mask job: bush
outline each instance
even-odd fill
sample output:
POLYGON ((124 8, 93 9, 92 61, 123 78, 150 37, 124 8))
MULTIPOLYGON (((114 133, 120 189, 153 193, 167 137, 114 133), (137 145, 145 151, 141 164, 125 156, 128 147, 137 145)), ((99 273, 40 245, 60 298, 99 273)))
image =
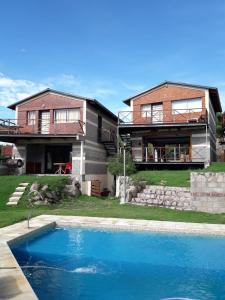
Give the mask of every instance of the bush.
MULTIPOLYGON (((120 176, 118 175, 123 175, 124 170, 123 163, 123 155, 121 154, 116 154, 116 155, 112 157, 109 161, 108 167, 108 171, 113 175, 120 176)), ((128 176, 133 174, 136 172, 136 168, 132 158, 130 154, 128 153, 126 153, 126 175, 128 176)))

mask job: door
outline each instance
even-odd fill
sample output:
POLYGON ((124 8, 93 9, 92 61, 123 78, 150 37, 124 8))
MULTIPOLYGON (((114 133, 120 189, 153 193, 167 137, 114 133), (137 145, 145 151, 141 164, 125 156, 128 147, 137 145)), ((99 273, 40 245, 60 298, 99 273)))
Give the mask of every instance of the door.
POLYGON ((50 111, 42 111, 40 115, 40 133, 43 134, 49 134, 50 124, 50 111))
POLYGON ((158 103, 156 104, 152 104, 152 123, 162 123, 163 121, 163 107, 162 103, 158 103))

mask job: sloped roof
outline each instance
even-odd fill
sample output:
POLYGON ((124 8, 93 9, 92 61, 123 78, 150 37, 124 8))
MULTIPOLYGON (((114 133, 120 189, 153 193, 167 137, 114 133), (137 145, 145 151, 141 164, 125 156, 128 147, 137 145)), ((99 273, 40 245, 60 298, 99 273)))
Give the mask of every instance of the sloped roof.
POLYGON ((185 83, 181 82, 165 81, 161 83, 135 95, 128 98, 123 101, 125 104, 130 105, 130 101, 137 97, 138 97, 154 90, 165 85, 174 85, 193 88, 209 90, 210 95, 212 100, 212 104, 216 112, 222 112, 222 109, 219 96, 218 89, 215 87, 208 86, 204 85, 200 85, 185 83))
POLYGON ((111 112, 111 111, 98 101, 97 100, 93 98, 89 98, 81 96, 63 92, 48 88, 46 89, 41 91, 28 97, 14 103, 8 106, 8 108, 15 110, 17 106, 36 97, 40 96, 47 93, 52 93, 64 96, 71 97, 75 99, 85 100, 86 101, 90 104, 94 106, 105 113, 110 116, 114 119, 116 120, 118 119, 116 115, 111 112))

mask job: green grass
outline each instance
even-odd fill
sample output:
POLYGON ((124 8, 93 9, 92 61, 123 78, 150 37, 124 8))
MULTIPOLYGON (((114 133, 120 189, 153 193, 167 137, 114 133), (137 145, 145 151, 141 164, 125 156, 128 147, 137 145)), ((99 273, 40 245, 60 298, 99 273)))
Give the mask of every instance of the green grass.
POLYGON ((140 180, 144 180, 153 185, 164 185, 180 187, 186 187, 190 186, 190 173, 194 171, 199 172, 225 172, 225 163, 217 162, 216 163, 212 163, 207 169, 187 170, 156 170, 140 171, 133 175, 134 180, 138 181, 140 180))
MULTIPOLYGON (((133 206, 128 204, 124 205, 120 205, 118 199, 99 198, 95 197, 81 196, 79 199, 67 200, 63 203, 49 207, 43 206, 38 206, 33 209, 32 216, 36 216, 42 214, 67 215, 80 216, 105 217, 126 218, 136 219, 157 220, 185 222, 214 223, 218 223, 225 224, 225 214, 211 214, 195 212, 174 211, 169 209, 133 206)), ((2 227, 27 219, 28 214, 28 210, 22 202, 18 207, 6 207, 0 210, 0 227, 2 227)))
MULTIPOLYGON (((120 205, 118 199, 82 196, 78 199, 65 199, 62 203, 51 206, 38 206, 33 208, 32 216, 36 216, 42 214, 71 215, 78 216, 107 217, 128 218, 136 219, 157 220, 192 222, 225 224, 225 214, 212 214, 196 212, 190 212, 178 211, 162 208, 143 207, 127 205, 120 205)), ((6 206, 9 196, 13 193, 20 182, 27 182, 31 183, 35 181, 48 184, 56 184, 62 180, 66 180, 64 177, 50 176, 36 177, 38 176, 0 176, 0 227, 2 227, 27 219, 29 211, 26 204, 26 194, 15 208, 6 206)), ((165 170, 162 171, 147 171, 139 172, 134 176, 141 178, 144 176, 146 180, 154 184, 160 184, 160 180, 165 180, 167 185, 182 186, 189 186, 189 181, 190 170, 173 171, 165 170)), ((215 163, 206 170, 212 172, 225 170, 225 163, 215 163)))

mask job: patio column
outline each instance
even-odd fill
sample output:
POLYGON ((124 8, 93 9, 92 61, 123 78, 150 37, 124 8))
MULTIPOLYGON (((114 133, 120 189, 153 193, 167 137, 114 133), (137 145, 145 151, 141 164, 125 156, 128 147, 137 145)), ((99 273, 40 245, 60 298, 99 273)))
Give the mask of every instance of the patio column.
POLYGON ((24 163, 23 167, 22 168, 18 168, 18 173, 21 174, 26 174, 26 164, 27 154, 26 156, 27 149, 27 145, 16 145, 16 143, 13 147, 13 158, 17 159, 21 159, 24 163))

